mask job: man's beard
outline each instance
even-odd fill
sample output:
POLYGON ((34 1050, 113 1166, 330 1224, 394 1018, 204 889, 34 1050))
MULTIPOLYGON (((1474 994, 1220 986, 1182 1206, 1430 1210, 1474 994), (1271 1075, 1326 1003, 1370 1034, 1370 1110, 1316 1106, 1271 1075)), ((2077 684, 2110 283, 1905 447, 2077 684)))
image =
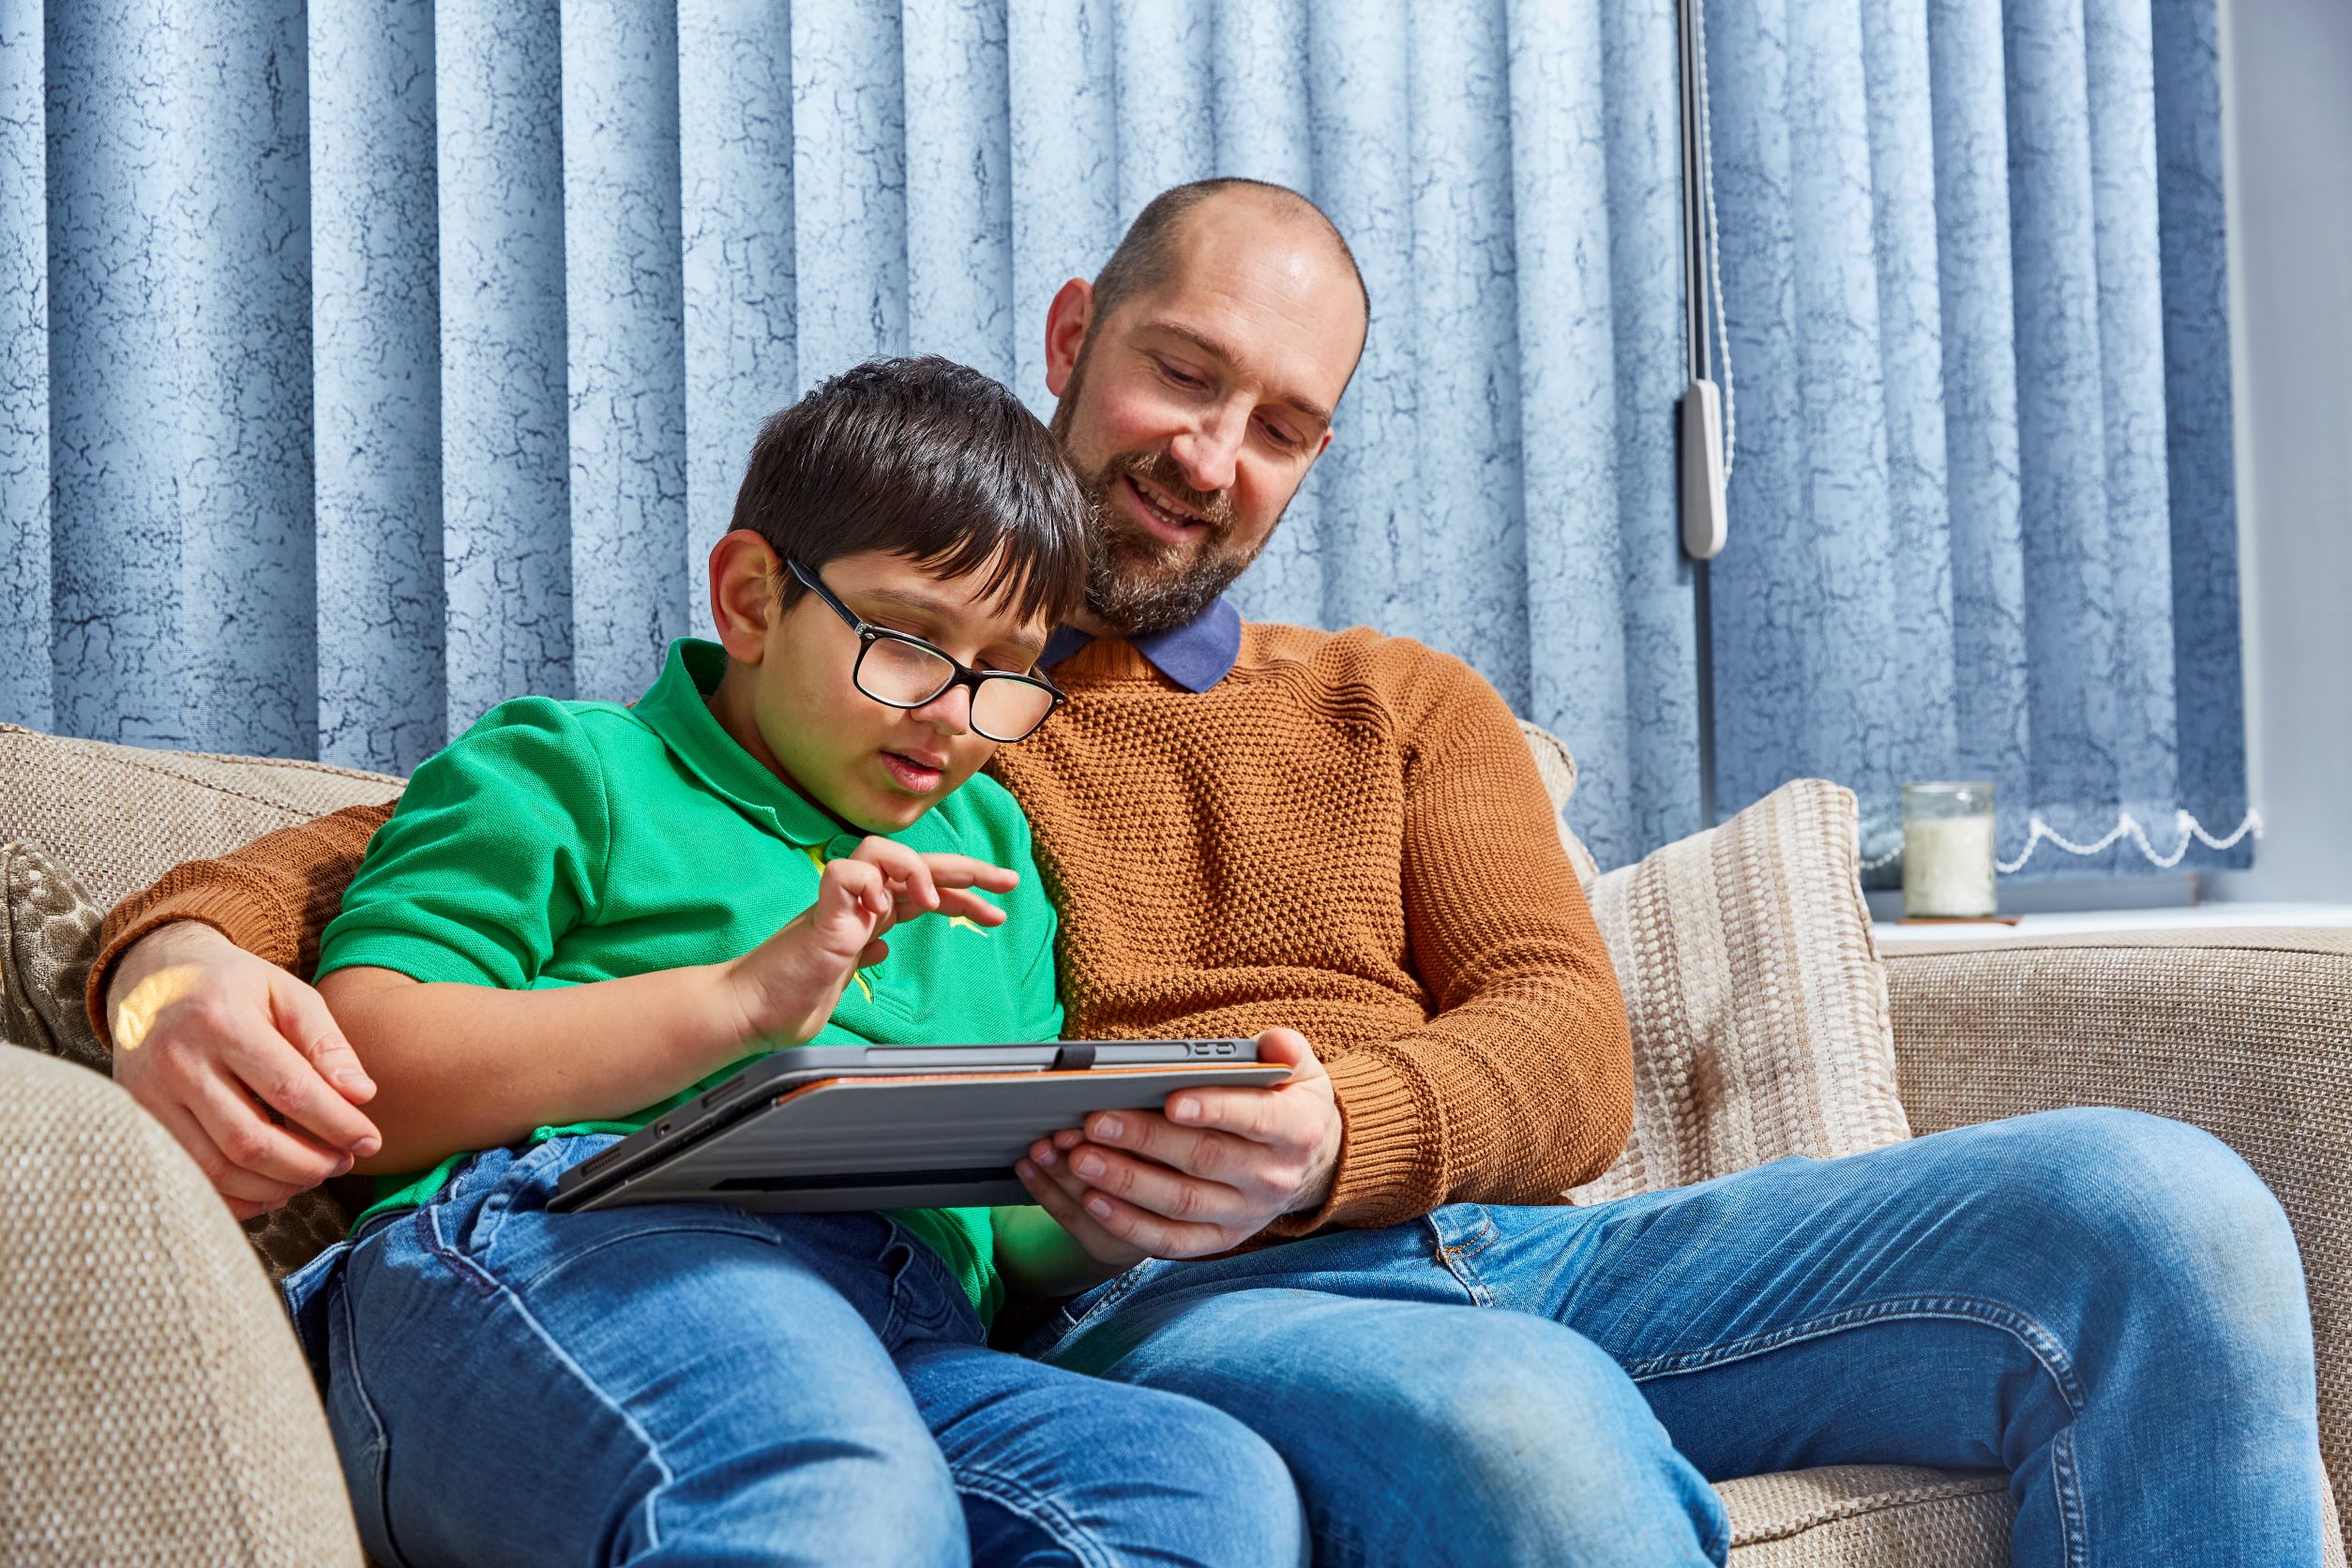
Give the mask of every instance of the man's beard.
POLYGON ((1096 473, 1080 475, 1094 502, 1096 524, 1090 557, 1086 603, 1091 613, 1111 631, 1130 636, 1164 631, 1194 621, 1257 558, 1264 538, 1244 546, 1233 541, 1233 506, 1230 493, 1196 491, 1184 479, 1178 465, 1163 451, 1123 454, 1110 460, 1096 473), (1201 518, 1199 537, 1185 543, 1165 541, 1148 533, 1111 505, 1110 491, 1130 475, 1140 477, 1201 518))
MULTIPOLYGON (((1095 522, 1090 553, 1086 608, 1107 629, 1123 636, 1144 635, 1184 626, 1198 617, 1256 559, 1272 529, 1251 545, 1234 544, 1231 492, 1201 492, 1191 487, 1166 450, 1115 455, 1093 471, 1078 474, 1093 504, 1095 522), (1202 518, 1200 536, 1184 544, 1164 541, 1143 531, 1111 505, 1111 492, 1129 474, 1143 478, 1202 518)), ((1083 349, 1048 427, 1067 454, 1072 414, 1078 404, 1087 365, 1083 349)))

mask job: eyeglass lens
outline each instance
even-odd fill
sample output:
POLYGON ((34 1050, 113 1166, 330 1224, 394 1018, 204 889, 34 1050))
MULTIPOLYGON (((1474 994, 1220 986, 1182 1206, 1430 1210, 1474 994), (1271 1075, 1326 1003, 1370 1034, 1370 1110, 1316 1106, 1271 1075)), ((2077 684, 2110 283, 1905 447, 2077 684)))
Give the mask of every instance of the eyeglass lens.
MULTIPOLYGON (((947 686, 955 672, 954 666, 934 651, 893 638, 878 638, 867 644, 857 668, 857 686, 869 696, 891 705, 912 708, 927 702, 947 686)), ((1052 694, 1041 686, 1017 678, 982 679, 973 689, 971 722, 979 734, 1001 741, 1019 740, 1039 725, 1052 707, 1052 694)))

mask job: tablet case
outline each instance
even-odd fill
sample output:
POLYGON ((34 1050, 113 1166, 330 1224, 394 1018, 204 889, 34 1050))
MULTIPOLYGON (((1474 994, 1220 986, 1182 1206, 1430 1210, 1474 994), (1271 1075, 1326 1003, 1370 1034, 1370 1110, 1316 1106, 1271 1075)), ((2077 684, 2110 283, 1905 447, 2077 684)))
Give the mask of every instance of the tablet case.
POLYGON ((560 1207, 585 1210, 659 1201, 706 1201, 749 1210, 822 1213, 911 1207, 984 1206, 1033 1201, 1011 1168, 1036 1138, 1100 1109, 1159 1109, 1172 1093, 1194 1087, 1268 1087, 1289 1078, 1280 1064, 1177 1065, 1095 1068, 1075 1071, 827 1078, 780 1094, 772 1104, 642 1171, 560 1207))

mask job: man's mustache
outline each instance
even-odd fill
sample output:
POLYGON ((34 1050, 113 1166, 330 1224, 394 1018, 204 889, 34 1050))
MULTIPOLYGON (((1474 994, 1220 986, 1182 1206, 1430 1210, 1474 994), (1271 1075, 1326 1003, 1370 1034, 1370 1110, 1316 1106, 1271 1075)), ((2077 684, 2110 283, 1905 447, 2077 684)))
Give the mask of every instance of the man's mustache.
POLYGON ((1165 449, 1123 455, 1112 461, 1113 475, 1123 474, 1149 481, 1153 486, 1204 519, 1213 536, 1221 536, 1229 531, 1233 517, 1233 500, 1229 491, 1206 492, 1194 489, 1185 479, 1181 469, 1165 449))

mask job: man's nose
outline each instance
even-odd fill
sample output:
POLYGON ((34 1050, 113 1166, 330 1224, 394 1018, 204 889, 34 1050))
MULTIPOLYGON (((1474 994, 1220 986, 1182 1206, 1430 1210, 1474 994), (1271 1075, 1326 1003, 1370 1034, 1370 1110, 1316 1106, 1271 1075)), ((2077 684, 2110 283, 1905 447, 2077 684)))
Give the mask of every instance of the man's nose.
POLYGON ((1237 458, 1246 426, 1244 415, 1222 410, 1208 416, 1192 430, 1179 435, 1169 444, 1169 454, 1194 490, 1215 494, 1231 489, 1235 481, 1237 458))

